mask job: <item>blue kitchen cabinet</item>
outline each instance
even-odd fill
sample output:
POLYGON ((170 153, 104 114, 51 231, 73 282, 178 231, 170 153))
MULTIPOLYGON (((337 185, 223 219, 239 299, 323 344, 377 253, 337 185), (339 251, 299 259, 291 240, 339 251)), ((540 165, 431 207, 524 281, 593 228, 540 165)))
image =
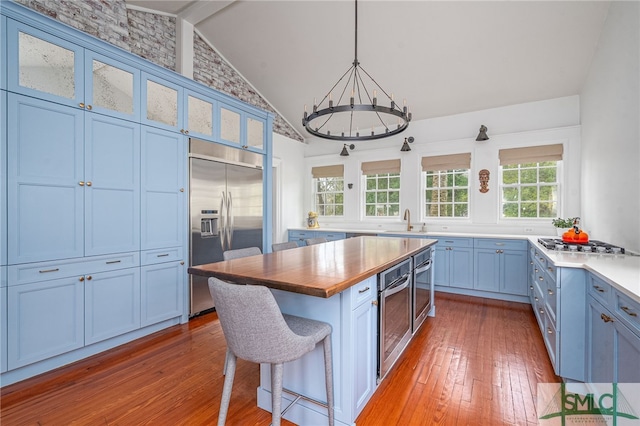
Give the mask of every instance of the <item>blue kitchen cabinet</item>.
POLYGON ((474 272, 475 276, 474 289, 524 296, 528 295, 527 278, 527 240, 482 239, 474 239, 474 272))
MULTIPOLYGON (((7 265, 7 92, 0 89, 0 266, 7 265)), ((2 46, 5 43, 0 43, 2 46)))
POLYGON ((140 268, 128 268, 118 270, 91 274, 84 276, 85 290, 85 304, 84 344, 88 345, 108 339, 140 328, 140 268))
POLYGON ((595 275, 590 273, 588 287, 588 321, 586 350, 587 366, 587 379, 591 382, 609 383, 613 382, 624 383, 640 383, 640 320, 637 315, 640 310, 640 304, 632 300, 595 275))
POLYGON ((305 246, 306 244, 305 240, 311 238, 315 238, 315 231, 307 230, 309 231, 295 230, 288 230, 288 241, 293 241, 297 242, 298 246, 305 246))
POLYGON ((187 161, 186 144, 185 137, 180 134, 148 126, 142 126, 141 149, 142 153, 141 176, 141 250, 148 250, 169 247, 183 246, 186 218, 186 204, 185 165, 187 161))
POLYGON ((7 338, 8 354, 7 359, 8 369, 11 370, 80 348, 84 345, 84 280, 82 276, 73 276, 65 278, 8 286, 8 325, 7 338))
POLYGON ((435 247, 434 278, 435 286, 440 286, 473 289, 473 238, 468 238, 433 236, 428 237, 439 240, 435 247))
POLYGON ((7 299, 7 272, 5 266, 0 266, 0 373, 7 371, 7 299))
POLYGON ((328 240, 326 241, 332 241, 341 240, 346 238, 346 233, 340 232, 317 231, 316 231, 315 232, 315 238, 324 238, 328 240))
MULTIPOLYGON (((143 327, 169 319, 181 316, 184 310, 184 288, 185 278, 184 274, 185 270, 183 260, 174 260, 169 262, 143 266, 141 269, 141 324, 143 327)), ((158 252, 161 257, 164 253, 158 252)))
POLYGON ((87 142, 85 146, 85 191, 84 195, 85 245, 84 255, 89 256, 140 250, 140 129, 139 124, 96 114, 86 114, 85 138, 87 142))
POLYGON ((185 113, 183 111, 184 119, 184 134, 200 139, 214 142, 216 134, 214 132, 215 115, 217 115, 218 101, 204 94, 189 90, 184 90, 184 104, 185 113))
POLYGON ((15 264, 76 257, 82 257, 84 253, 84 197, 85 189, 84 166, 84 111, 33 98, 9 93, 8 101, 8 264, 15 264))
POLYGON ((188 134, 188 130, 184 128, 184 89, 179 85, 159 76, 145 72, 141 75, 142 80, 141 87, 141 123, 146 125, 184 134, 188 134))
POLYGON ((20 22, 8 19, 7 78, 9 91, 19 93, 72 107, 134 121, 138 121, 140 116, 140 71, 130 64, 112 58, 106 54, 100 54, 68 41, 20 22))
POLYGON ((10 93, 8 192, 8 232, 9 264, 43 261, 139 250, 139 160, 139 125, 128 121, 90 113, 49 102, 10 93))

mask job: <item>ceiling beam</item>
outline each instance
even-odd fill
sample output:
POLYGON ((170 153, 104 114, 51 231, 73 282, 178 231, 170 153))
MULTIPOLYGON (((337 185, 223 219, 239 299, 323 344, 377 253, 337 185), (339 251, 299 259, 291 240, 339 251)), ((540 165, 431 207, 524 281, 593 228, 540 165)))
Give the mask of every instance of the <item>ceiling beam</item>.
POLYGON ((196 25, 212 16, 234 2, 236 0, 218 0, 214 1, 196 1, 192 2, 186 7, 178 13, 177 18, 185 20, 195 26, 196 25))

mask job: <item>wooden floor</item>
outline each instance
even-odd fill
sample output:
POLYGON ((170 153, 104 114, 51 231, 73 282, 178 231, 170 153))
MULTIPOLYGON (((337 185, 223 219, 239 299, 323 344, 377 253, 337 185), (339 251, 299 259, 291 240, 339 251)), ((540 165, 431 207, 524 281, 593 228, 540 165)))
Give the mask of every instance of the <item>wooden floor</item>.
MULTIPOLYGON (((559 381, 554 374, 530 305, 436 293, 437 316, 428 319, 357 420, 357 425, 536 425, 536 383, 559 381)), ((223 380, 222 371, 225 355, 225 343, 216 314, 212 313, 108 352, 23 382, 1 388, 0 425, 208 425, 216 423, 223 380)), ((256 407, 256 388, 259 382, 258 365, 239 360, 227 425, 269 425, 271 414, 256 407)))

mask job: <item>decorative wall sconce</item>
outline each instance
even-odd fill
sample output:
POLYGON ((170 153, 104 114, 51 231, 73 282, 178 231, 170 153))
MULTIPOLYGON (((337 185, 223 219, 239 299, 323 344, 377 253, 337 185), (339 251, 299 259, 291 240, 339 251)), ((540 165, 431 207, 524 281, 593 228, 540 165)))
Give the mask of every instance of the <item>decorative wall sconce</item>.
POLYGON ((486 133, 488 129, 486 126, 482 125, 480 126, 478 137, 477 135, 476 141, 484 141, 489 139, 489 138, 486 133))
POLYGON ((411 149, 409 145, 409 143, 413 143, 414 142, 414 138, 411 136, 407 138, 405 138, 405 139, 401 149, 401 152, 404 152, 411 151, 411 149))
POLYGON ((340 154, 340 156, 349 156, 349 151, 348 153, 347 146, 350 150, 354 150, 355 149, 355 145, 353 144, 349 144, 351 145, 344 144, 343 148, 340 154))
POLYGON ((478 190, 482 193, 487 193, 489 190, 488 185, 490 174, 490 173, 487 169, 483 169, 479 171, 479 173, 480 189, 478 190))

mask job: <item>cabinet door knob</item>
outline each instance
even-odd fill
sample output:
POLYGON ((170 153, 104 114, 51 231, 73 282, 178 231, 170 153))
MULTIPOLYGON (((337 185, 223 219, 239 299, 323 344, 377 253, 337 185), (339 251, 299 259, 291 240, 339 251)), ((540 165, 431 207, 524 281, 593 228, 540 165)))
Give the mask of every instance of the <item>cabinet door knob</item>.
POLYGON ((540 281, 543 281, 544 279, 541 275, 539 278, 540 281))
POLYGON ((549 334, 553 334, 553 333, 552 329, 548 327, 547 329, 547 333, 549 334))
POLYGON ((91 105, 87 105, 86 108, 88 110, 92 110, 92 106, 91 105))
POLYGON ((78 186, 84 186, 85 184, 85 182, 84 181, 80 181, 78 184, 80 185, 78 186))
POLYGON ((613 322, 613 319, 609 316, 603 313, 601 313, 601 318, 605 323, 612 322, 613 322))
POLYGON ((496 253, 499 254, 500 252, 500 250, 496 250, 496 253))
POLYGON ((549 295, 553 295, 554 294, 552 290, 548 289, 548 293, 549 295))
POLYGON ((79 277, 79 281, 82 282, 85 280, 84 276, 80 276, 82 277, 79 277))
POLYGON ((183 192, 186 190, 184 188, 179 188, 181 189, 178 191, 183 192))
POLYGON ((79 103, 79 107, 81 108, 85 108, 85 104, 83 103, 79 103))
POLYGON ((377 306, 378 306, 378 302, 377 300, 373 300, 371 303, 372 305, 377 306))
POLYGON ((181 260, 180 265, 184 265, 185 263, 186 262, 182 261, 181 260))
POLYGON ((539 313, 542 314, 544 314, 544 310, 541 308, 540 310, 539 308, 539 313))
POLYGON ((624 311, 627 315, 634 317, 637 317, 637 313, 633 312, 631 312, 630 308, 629 308, 625 306, 621 306, 620 309, 624 311))
POLYGON ((184 129, 180 129, 180 132, 184 134, 185 132, 185 130, 184 129))
POLYGON ((85 184, 90 187, 91 185, 92 187, 92 181, 91 183, 90 181, 85 184))
POLYGON ((187 130, 186 129, 184 133, 187 135, 189 134, 189 131, 187 130))
POLYGON ((87 276, 86 280, 87 279, 88 280, 92 280, 92 276, 91 275, 87 276))

